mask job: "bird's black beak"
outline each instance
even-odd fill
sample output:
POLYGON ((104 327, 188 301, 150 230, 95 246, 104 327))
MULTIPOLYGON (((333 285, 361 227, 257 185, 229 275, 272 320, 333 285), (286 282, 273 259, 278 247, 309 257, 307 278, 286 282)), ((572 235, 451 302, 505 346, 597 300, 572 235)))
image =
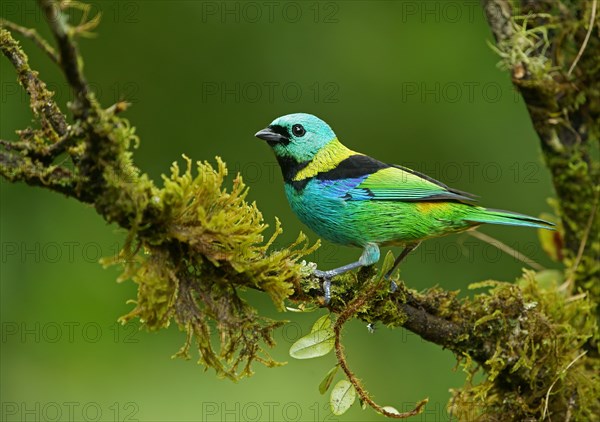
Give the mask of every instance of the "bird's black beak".
POLYGON ((289 142, 289 138, 281 134, 276 132, 272 128, 268 127, 261 130, 255 134, 256 137, 264 140, 271 144, 284 143, 289 142))

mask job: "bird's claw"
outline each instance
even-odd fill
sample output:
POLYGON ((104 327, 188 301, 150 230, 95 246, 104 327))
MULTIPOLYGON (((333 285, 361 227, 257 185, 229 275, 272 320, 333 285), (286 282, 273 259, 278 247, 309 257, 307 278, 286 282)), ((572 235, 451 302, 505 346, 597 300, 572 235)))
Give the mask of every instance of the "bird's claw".
POLYGON ((390 289, 391 293, 394 293, 398 288, 398 284, 397 286, 396 282, 391 279, 391 272, 387 272, 389 273, 385 274, 384 278, 390 282, 390 289))
POLYGON ((331 298, 331 275, 326 271, 315 270, 313 274, 317 277, 321 279, 323 279, 322 285, 324 293, 324 297, 325 305, 329 305, 331 298))
POLYGON ((315 269, 313 273, 316 277, 324 279, 328 279, 332 278, 332 276, 331 271, 323 271, 316 269, 315 269))
POLYGON ((331 298, 331 280, 327 277, 323 282, 322 284, 324 292, 324 297, 325 305, 329 305, 331 298))

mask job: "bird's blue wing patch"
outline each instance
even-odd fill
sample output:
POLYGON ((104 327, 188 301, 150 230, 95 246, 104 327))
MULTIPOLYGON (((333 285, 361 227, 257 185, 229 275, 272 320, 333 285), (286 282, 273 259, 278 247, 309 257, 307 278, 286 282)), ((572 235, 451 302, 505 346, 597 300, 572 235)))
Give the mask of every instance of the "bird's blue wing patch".
MULTIPOLYGON (((367 177, 367 175, 361 177, 329 180, 323 180, 315 179, 314 181, 317 185, 321 194, 331 197, 345 199, 349 199, 349 193, 352 192, 357 191, 356 187, 360 185, 367 177)), ((356 200, 360 196, 360 192, 356 192, 356 200)), ((366 197, 360 199, 370 199, 366 197)))

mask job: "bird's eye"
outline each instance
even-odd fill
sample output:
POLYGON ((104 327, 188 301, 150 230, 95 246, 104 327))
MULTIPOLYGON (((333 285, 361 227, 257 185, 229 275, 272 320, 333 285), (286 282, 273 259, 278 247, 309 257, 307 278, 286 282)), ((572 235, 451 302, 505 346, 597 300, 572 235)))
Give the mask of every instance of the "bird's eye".
POLYGON ((294 126, 293 124, 292 131, 293 135, 297 137, 301 137, 307 132, 301 124, 295 124, 294 126))

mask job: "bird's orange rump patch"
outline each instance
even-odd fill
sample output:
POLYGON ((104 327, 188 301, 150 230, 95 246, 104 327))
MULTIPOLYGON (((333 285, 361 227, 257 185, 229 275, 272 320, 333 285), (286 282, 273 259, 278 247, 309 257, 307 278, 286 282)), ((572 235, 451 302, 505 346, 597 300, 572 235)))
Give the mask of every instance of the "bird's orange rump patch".
POLYGON ((446 204, 448 203, 431 201, 429 202, 419 202, 418 201, 417 206, 420 212, 427 213, 445 208, 448 205, 446 204))

